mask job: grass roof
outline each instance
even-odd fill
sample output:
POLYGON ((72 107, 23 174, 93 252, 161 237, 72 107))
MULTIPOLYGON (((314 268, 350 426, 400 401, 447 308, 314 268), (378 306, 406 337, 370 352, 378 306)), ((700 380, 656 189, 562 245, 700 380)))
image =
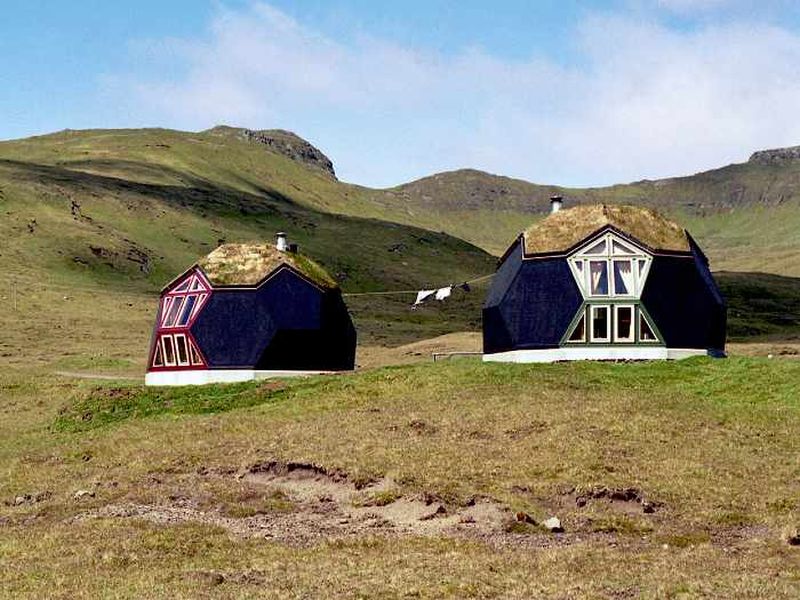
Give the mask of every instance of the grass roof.
POLYGON ((551 214, 525 230, 524 234, 526 254, 530 254, 565 251, 571 248, 596 231, 608 225, 615 227, 653 250, 686 251, 690 250, 687 234, 683 228, 652 209, 626 205, 593 204, 577 206, 551 214))
POLYGON ((212 285, 255 285, 280 266, 284 264, 292 267, 320 286, 326 288, 334 288, 339 285, 323 268, 312 260, 298 253, 279 251, 273 244, 247 243, 230 243, 222 245, 198 262, 212 285))

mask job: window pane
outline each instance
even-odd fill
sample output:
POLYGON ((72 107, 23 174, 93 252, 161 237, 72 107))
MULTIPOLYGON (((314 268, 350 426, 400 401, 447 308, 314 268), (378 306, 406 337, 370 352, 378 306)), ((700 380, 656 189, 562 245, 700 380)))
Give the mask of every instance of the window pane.
POLYGON ((170 366, 175 366, 175 357, 174 353, 173 340, 171 335, 162 337, 162 341, 164 352, 164 359, 165 365, 170 366))
POLYGON ((642 275, 646 262, 645 260, 639 260, 638 263, 638 272, 640 276, 642 275))
POLYGON ((202 365, 203 363, 200 357, 199 353, 191 341, 189 343, 189 347, 191 359, 191 365, 202 365))
POLYGON ((172 290, 172 292, 178 292, 187 291, 189 287, 190 281, 190 279, 186 279, 188 280, 185 280, 179 285, 172 290))
POLYGON ((614 272, 614 293, 617 295, 632 295, 634 292, 634 286, 632 265, 630 260, 613 260, 614 272))
POLYGON ((635 254, 634 250, 622 244, 615 240, 613 241, 612 250, 613 254, 635 254))
POLYGON ((616 338, 621 341, 632 340, 633 312, 633 308, 629 306, 619 306, 616 310, 616 338))
POLYGON ((608 323, 609 325, 608 314, 609 310, 607 306, 601 306, 599 307, 592 307, 592 339, 596 341, 603 341, 608 339, 608 323))
POLYGON ((180 335, 175 337, 175 341, 177 352, 177 361, 179 365, 188 365, 189 363, 188 352, 186 344, 186 339, 184 335, 180 335))
POLYGON ((173 301, 169 311, 165 320, 163 324, 164 327, 170 327, 174 326, 174 324, 180 312, 180 309, 183 303, 183 298, 177 296, 173 301))
POLYGON ((569 339, 570 342, 581 342, 585 340, 585 314, 581 316, 579 321, 575 327, 569 339))
POLYGON ((156 367, 163 366, 162 350, 160 342, 155 346, 155 351, 152 366, 156 367))
POLYGON ((185 326, 188 322, 190 318, 192 310, 195 304, 197 299, 197 295, 191 295, 186 298, 184 303, 183 308, 180 319, 176 323, 177 326, 185 326))
POLYGON ((641 341, 658 341, 652 330, 644 314, 640 312, 639 319, 639 336, 641 341))
POLYGON ((606 240, 602 240, 587 250, 586 249, 585 254, 606 254, 606 240))
POLYGON ((590 270, 591 292, 592 295, 608 295, 608 265, 607 261, 590 261, 590 270))

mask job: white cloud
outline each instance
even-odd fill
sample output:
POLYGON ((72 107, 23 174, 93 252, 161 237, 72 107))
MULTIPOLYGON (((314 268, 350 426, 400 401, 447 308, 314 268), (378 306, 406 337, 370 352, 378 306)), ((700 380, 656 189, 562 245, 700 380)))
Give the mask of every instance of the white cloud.
MULTIPOLYGON (((240 11, 225 10, 213 21, 208 38, 202 41, 159 41, 156 50, 182 66, 177 76, 130 74, 119 83, 141 112, 179 127, 200 128, 220 122, 258 127, 288 127, 317 143, 331 156, 342 178, 366 184, 390 185, 440 170, 469 166, 541 182, 586 185, 683 174, 743 159, 756 148, 800 143, 800 122, 795 115, 800 102, 800 35, 774 26, 731 23, 682 31, 632 17, 606 15, 588 18, 574 31, 580 62, 566 67, 540 56, 521 61, 501 59, 479 49, 465 49, 454 55, 441 55, 366 36, 334 41, 268 5, 257 4, 240 11)), ((659 0, 679 6, 683 0, 659 0)))

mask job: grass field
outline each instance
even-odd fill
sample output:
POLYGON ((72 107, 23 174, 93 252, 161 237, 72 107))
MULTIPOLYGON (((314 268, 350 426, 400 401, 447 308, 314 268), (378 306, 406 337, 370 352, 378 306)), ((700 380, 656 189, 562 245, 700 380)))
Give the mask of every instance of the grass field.
POLYGON ((793 598, 800 592, 800 552, 782 537, 800 522, 800 476, 796 435, 800 422, 800 360, 733 358, 645 364, 484 365, 472 360, 374 369, 351 375, 280 382, 148 391, 136 384, 80 382, 9 368, 2 375, 0 509, 0 574, 3 594, 54 597, 205 596, 244 597, 267 591, 285 597, 690 597, 793 598), (243 477, 265 463, 315 465, 309 479, 243 477), (398 506, 415 507, 414 501, 443 507, 417 528, 399 519, 398 506), (538 523, 553 514, 562 520, 566 533, 556 535, 515 519, 523 511, 538 523), (500 520, 463 518, 473 506, 490 506, 500 520), (339 503, 336 486, 350 486, 345 505, 339 503), (271 529, 276 521, 292 525, 286 530, 271 529), (313 538, 310 524, 325 534, 313 538))
POLYGON ((557 598, 794 598, 800 595, 800 548, 787 543, 800 524, 800 271, 793 175, 777 186, 780 173, 752 165, 659 186, 651 182, 583 192, 600 201, 648 192, 664 202, 681 189, 703 200, 726 186, 727 175, 770 190, 760 203, 748 186, 733 206, 677 204, 674 210, 707 250, 728 303, 731 359, 627 364, 485 365, 470 357, 431 363, 430 353, 480 350, 480 308, 488 281, 443 303, 410 310, 414 289, 455 283, 494 271, 497 254, 541 207, 528 207, 532 188, 543 203, 553 189, 475 172, 439 176, 390 190, 370 190, 341 182, 233 136, 154 130, 70 132, 0 144, 0 331, 0 597, 134 597, 557 598), (359 333, 358 372, 339 376, 184 389, 146 389, 141 383, 159 287, 220 242, 269 239, 283 229, 340 281, 359 333), (552 534, 541 523, 555 515, 566 531, 552 534), (396 296, 357 295, 375 290, 412 290, 396 296))

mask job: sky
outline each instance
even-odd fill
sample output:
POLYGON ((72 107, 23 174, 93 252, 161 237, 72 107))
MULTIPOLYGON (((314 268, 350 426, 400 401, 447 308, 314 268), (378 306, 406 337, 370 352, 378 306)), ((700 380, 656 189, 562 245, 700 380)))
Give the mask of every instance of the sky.
POLYGON ((98 0, 0 0, 0 139, 11 139, 69 128, 160 127, 197 131, 222 123, 256 129, 289 128, 318 146, 332 159, 341 180, 384 188, 445 170, 475 168, 540 183, 589 186, 684 175, 744 160, 756 149, 800 145, 800 2, 785 0, 704 0, 476 1, 410 0, 386 3, 375 0, 139 0, 135 2, 98 0))

